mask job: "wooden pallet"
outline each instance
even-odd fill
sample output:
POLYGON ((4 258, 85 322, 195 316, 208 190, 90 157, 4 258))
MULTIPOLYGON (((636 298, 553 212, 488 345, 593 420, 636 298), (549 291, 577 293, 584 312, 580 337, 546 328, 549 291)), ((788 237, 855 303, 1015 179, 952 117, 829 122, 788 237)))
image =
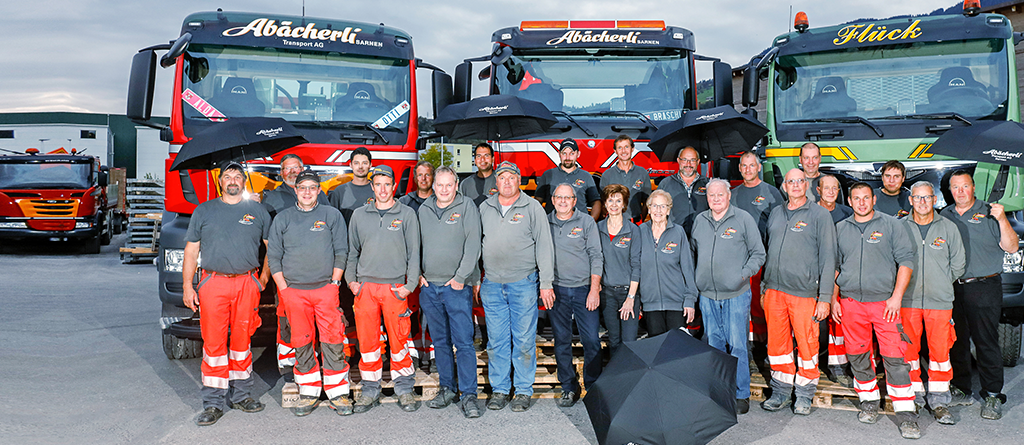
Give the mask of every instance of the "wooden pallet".
MULTIPOLYGON (((829 380, 822 375, 819 380, 818 387, 812 402, 813 407, 851 411, 859 411, 859 398, 854 389, 843 386, 829 380)), ((759 401, 766 399, 765 391, 770 387, 761 373, 753 373, 751 377, 751 399, 759 401)), ((878 375, 878 385, 884 404, 881 408, 885 414, 893 414, 891 399, 883 392, 885 387, 882 375, 878 375)))

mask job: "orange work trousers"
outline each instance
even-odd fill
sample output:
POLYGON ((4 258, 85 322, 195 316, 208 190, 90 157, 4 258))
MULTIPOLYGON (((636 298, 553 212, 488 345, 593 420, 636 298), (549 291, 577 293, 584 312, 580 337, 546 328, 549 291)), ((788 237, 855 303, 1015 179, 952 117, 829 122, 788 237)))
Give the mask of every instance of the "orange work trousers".
POLYGON ((916 394, 936 394, 948 392, 952 375, 952 370, 949 352, 956 339, 956 335, 952 318, 952 309, 946 310, 939 310, 912 308, 901 308, 901 316, 903 329, 911 341, 907 346, 905 353, 905 359, 910 367, 911 386, 916 394), (923 334, 925 334, 928 347, 928 386, 926 391, 921 378, 920 360, 919 356, 923 334))
MULTIPOLYGON (((361 356, 359 364, 360 375, 363 382, 379 382, 382 378, 383 362, 382 358, 383 348, 381 342, 380 322, 382 315, 387 332, 387 338, 391 353, 390 368, 392 380, 401 377, 412 377, 415 372, 407 345, 410 329, 410 318, 411 312, 406 301, 390 288, 399 286, 403 284, 383 284, 364 282, 355 297, 354 308, 357 335, 361 356)), ((396 393, 400 392, 397 385, 396 393)))
POLYGON ((261 324, 258 309, 260 294, 262 288, 254 272, 233 277, 203 271, 197 289, 200 305, 200 326, 203 339, 203 360, 201 366, 202 382, 205 387, 228 389, 230 380, 249 380, 252 370, 252 358, 250 348, 251 336, 261 324))
POLYGON ((763 267, 759 272, 750 278, 752 296, 756 297, 751 299, 750 312, 750 327, 749 340, 756 342, 763 343, 767 341, 767 327, 764 309, 761 307, 760 298, 756 298, 760 295, 762 281, 763 267))
POLYGON ((291 324, 291 340, 295 348, 296 362, 293 369, 295 381, 298 385, 300 395, 319 397, 322 389, 330 399, 349 394, 349 368, 345 353, 345 329, 342 312, 339 307, 338 290, 336 286, 329 284, 317 289, 308 290, 289 288, 281 290, 281 299, 291 324), (323 362, 322 373, 320 364, 315 351, 314 342, 319 336, 320 356, 323 362))
POLYGON ((813 320, 816 303, 815 299, 799 297, 768 288, 765 294, 764 309, 767 321, 768 341, 768 356, 772 378, 783 385, 803 387, 816 387, 820 376, 818 368, 819 324, 813 320), (797 353, 794 359, 793 339, 796 339, 797 353))

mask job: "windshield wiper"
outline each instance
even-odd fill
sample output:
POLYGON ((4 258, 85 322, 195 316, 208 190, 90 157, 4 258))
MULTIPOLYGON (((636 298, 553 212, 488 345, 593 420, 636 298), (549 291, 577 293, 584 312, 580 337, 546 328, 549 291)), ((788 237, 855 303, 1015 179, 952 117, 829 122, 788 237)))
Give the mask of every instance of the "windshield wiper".
POLYGON ((853 116, 849 117, 843 117, 821 118, 808 119, 790 120, 785 121, 782 123, 806 123, 810 122, 815 123, 860 123, 872 129, 878 137, 885 137, 882 129, 875 124, 864 118, 859 116, 853 116))
POLYGON ((580 124, 569 114, 563 111, 552 111, 551 113, 556 116, 560 116, 565 118, 571 123, 575 125, 583 131, 587 136, 593 138, 597 135, 591 132, 591 131, 580 124))
POLYGON ((572 113, 573 116, 633 116, 653 127, 656 132, 658 129, 657 125, 641 112, 629 110, 623 110, 621 111, 604 111, 580 113, 572 113))
MULTIPOLYGON (((377 128, 369 124, 360 122, 323 121, 313 121, 314 124, 324 127, 334 127, 358 129, 365 129, 373 132, 387 145, 389 142, 388 138, 377 128)), ((392 130, 396 132, 401 130, 392 130)))
POLYGON ((954 112, 949 112, 945 113, 937 113, 915 114, 892 116, 887 116, 878 119, 952 119, 960 121, 969 126, 973 126, 973 122, 969 120, 961 114, 954 112))

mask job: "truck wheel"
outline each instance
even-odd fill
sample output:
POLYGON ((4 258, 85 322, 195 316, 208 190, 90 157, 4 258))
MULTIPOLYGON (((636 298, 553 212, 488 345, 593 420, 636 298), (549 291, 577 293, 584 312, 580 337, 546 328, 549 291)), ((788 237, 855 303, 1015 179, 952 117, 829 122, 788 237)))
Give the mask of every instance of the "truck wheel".
POLYGON ((162 343, 165 354, 169 359, 174 360, 196 358, 202 356, 202 348, 203 344, 201 340, 196 340, 178 337, 167 333, 162 333, 162 343))
POLYGON ((999 326, 999 344, 1002 354, 1004 367, 1013 367, 1017 365, 1020 356, 1022 333, 1022 325, 1013 326, 1002 322, 999 326))
POLYGON ((101 249, 102 240, 101 239, 102 235, 96 235, 96 236, 89 238, 85 240, 84 249, 85 254, 99 254, 101 249))

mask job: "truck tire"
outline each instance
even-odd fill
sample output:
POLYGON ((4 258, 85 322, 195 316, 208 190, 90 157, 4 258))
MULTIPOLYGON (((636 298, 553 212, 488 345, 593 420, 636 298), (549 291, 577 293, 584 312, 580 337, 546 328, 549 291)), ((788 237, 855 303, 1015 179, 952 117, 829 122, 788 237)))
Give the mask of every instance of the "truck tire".
POLYGON ((102 231, 101 230, 100 241, 102 245, 109 245, 111 241, 113 233, 113 224, 112 218, 108 216, 105 220, 104 227, 102 231))
POLYGON ((168 333, 162 333, 162 343, 165 354, 170 360, 174 360, 187 359, 201 357, 203 352, 203 344, 201 340, 196 340, 178 337, 168 333))
POLYGON ((1002 322, 999 326, 999 344, 1002 354, 1004 367, 1012 367, 1016 366, 1020 357, 1022 333, 1022 325, 1013 326, 1002 322))
POLYGON ((86 239, 84 243, 84 253, 89 254, 99 254, 101 249, 102 241, 101 239, 102 235, 98 234, 96 236, 86 239))

